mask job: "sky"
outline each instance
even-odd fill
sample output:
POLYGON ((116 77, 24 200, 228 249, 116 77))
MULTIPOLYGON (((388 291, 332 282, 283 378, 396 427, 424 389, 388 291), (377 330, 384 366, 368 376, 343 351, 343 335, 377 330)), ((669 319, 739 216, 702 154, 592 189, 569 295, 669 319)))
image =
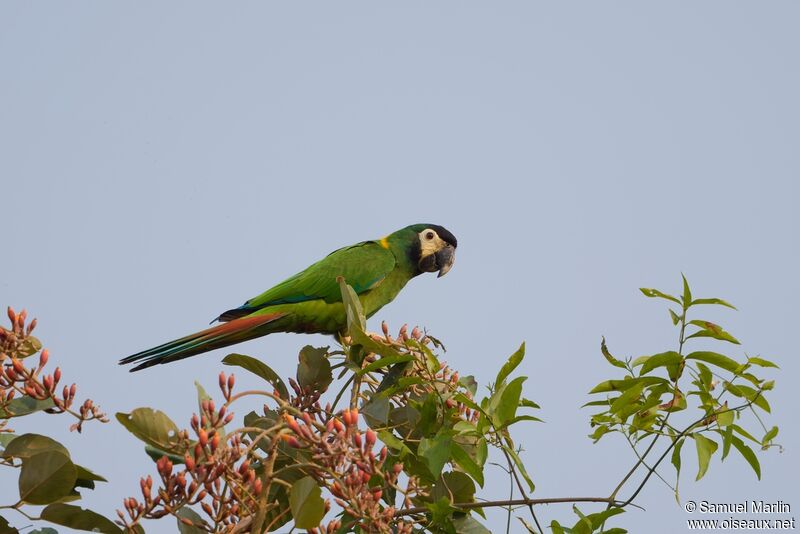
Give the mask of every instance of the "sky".
MULTIPOLYGON (((541 404, 544 424, 522 424, 515 434, 540 496, 608 495, 636 458, 619 434, 591 444, 587 393, 597 382, 617 376, 598 351, 602 335, 618 358, 674 350, 677 337, 664 304, 640 295, 639 286, 678 292, 683 272, 697 295, 726 298, 740 311, 704 309, 702 318, 717 321, 743 342, 730 356, 761 355, 780 364, 768 425, 778 424, 784 451, 759 453, 764 476, 759 482, 742 458, 714 459, 708 474, 697 483, 692 447, 685 447, 680 504, 665 485, 653 479, 636 502, 648 511, 630 510, 615 523, 634 532, 672 533, 686 530, 685 501, 781 500, 800 510, 796 476, 800 435, 790 419, 800 401, 795 338, 798 314, 800 134, 799 5, 791 2, 482 2, 328 3, 78 2, 0 4, 0 216, 5 251, 0 262, 0 305, 26 309, 39 320, 38 334, 66 377, 111 414, 147 405, 162 409, 183 427, 196 408, 194 380, 213 388, 226 349, 132 375, 115 363, 120 357, 206 327, 209 320, 344 245, 375 238, 418 221, 444 225, 459 238, 456 266, 446 277, 420 276, 369 323, 423 325, 447 344, 446 361, 485 386, 523 339, 527 342, 525 395, 541 404)), ((69 445, 75 459, 110 479, 81 503, 112 517, 124 496, 138 494, 138 478, 154 471, 139 442, 116 423, 88 425, 82 435, 67 432, 70 421, 42 416, 14 423, 18 431, 45 432, 69 445)), ((331 343, 322 336, 273 335, 234 348, 261 357, 284 376, 293 374, 299 347, 331 343)), ((509 481, 495 469, 482 495, 505 499, 509 481)), ((540 519, 575 522, 568 505, 542 507, 540 519)), ((0 505, 14 501, 13 475, 2 473, 0 505)), ((497 532, 505 527, 505 515, 495 511, 485 523, 497 532)), ((174 522, 146 523, 147 532, 174 532, 174 522)), ((239 372, 241 384, 257 384, 239 372)))

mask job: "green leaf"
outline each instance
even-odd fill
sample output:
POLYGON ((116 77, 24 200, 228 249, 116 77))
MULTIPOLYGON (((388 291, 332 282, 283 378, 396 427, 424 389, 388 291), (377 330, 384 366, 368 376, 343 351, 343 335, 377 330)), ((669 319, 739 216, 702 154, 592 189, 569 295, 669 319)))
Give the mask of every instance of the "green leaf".
POLYGON ((180 534, 202 534, 208 531, 200 527, 202 525, 207 525, 207 522, 196 512, 188 506, 183 506, 176 512, 177 518, 177 524, 180 534), (192 525, 188 525, 182 522, 180 518, 185 518, 192 522, 192 525))
POLYGON ((738 433, 744 437, 755 443, 760 443, 758 440, 745 430, 739 426, 737 425, 731 425, 734 431, 738 433))
POLYGON ((427 502, 425 505, 431 516, 429 527, 435 525, 441 526, 448 525, 449 527, 450 518, 456 510, 456 509, 451 506, 450 500, 446 497, 442 497, 438 500, 433 502, 427 502))
POLYGON ((673 323, 673 325, 677 325, 681 320, 683 316, 680 316, 675 312, 671 309, 669 309, 670 316, 673 323))
POLYGON ((501 428, 510 422, 515 416, 518 408, 522 390, 522 385, 527 378, 523 376, 514 379, 499 391, 495 392, 492 400, 499 397, 499 404, 494 405, 494 423, 496 427, 501 428))
POLYGON ((700 480, 707 471, 711 457, 718 448, 718 444, 714 441, 705 437, 698 433, 691 434, 695 441, 697 451, 699 468, 696 480, 700 480))
POLYGON ((343 277, 339 276, 336 280, 339 282, 343 303, 346 311, 348 332, 352 337, 354 330, 358 329, 363 333, 366 329, 366 320, 360 300, 352 287, 348 285, 343 277))
POLYGON ((676 478, 679 478, 681 474, 681 450, 683 447, 683 443, 687 440, 681 437, 672 449, 672 459, 671 457, 672 464, 675 468, 676 478))
POLYGON ((477 391, 478 384, 474 376, 470 375, 466 375, 468 376, 463 376, 459 378, 459 384, 463 386, 466 389, 474 396, 476 395, 477 391))
POLYGON ((503 428, 507 428, 516 423, 525 421, 534 422, 545 422, 540 418, 529 415, 517 415, 512 419, 505 424, 503 428))
POLYGON ((625 369, 626 368, 625 364, 621 361, 615 358, 609 351, 607 347, 605 338, 603 336, 601 339, 601 352, 608 362, 612 365, 616 367, 625 369))
POLYGON ((705 365, 698 362, 696 365, 701 383, 702 383, 705 390, 708 390, 710 387, 713 379, 713 375, 709 368, 705 365))
POLYGON ((729 382, 724 382, 725 389, 737 397, 744 398, 768 413, 771 412, 770 406, 763 394, 764 393, 747 386, 741 385, 736 385, 729 382))
POLYGON ((395 436, 391 431, 387 430, 380 430, 378 433, 378 437, 380 441, 390 448, 401 452, 401 458, 403 454, 411 454, 411 451, 402 440, 395 436))
POLYGON ((566 534, 565 530, 556 520, 552 520, 550 525, 551 531, 552 529, 553 534, 566 534))
POLYGON ((94 490, 95 486, 94 482, 108 482, 105 478, 80 465, 75 464, 77 474, 76 475, 76 487, 82 487, 94 490))
POLYGON ((492 532, 470 515, 469 514, 458 517, 455 517, 452 522, 455 529, 455 534, 492 534, 492 532))
POLYGON ((330 363, 327 357, 329 347, 317 348, 307 345, 299 352, 299 362, 297 370, 297 381, 302 388, 309 387, 313 390, 321 392, 326 391, 328 387, 333 380, 332 372, 330 363))
POLYGON ((7 520, 0 515, 0 534, 19 534, 18 528, 11 527, 7 520))
POLYGON ((779 428, 777 426, 773 426, 764 436, 762 439, 762 446, 767 444, 773 440, 777 436, 779 432, 779 428))
POLYGON ((749 464, 756 474, 759 481, 761 477, 761 470, 759 461, 752 449, 748 446, 740 439, 734 436, 731 439, 733 446, 736 448, 749 464))
POLYGON ((519 403, 520 407, 527 407, 535 409, 540 409, 541 407, 536 403, 526 398, 521 398, 519 403))
POLYGON ((150 408, 144 407, 133 410, 130 414, 121 412, 116 413, 116 418, 126 429, 148 445, 169 452, 181 454, 185 451, 180 450, 178 437, 179 429, 171 419, 164 413, 150 408))
POLYGON ((67 504, 56 503, 49 505, 41 511, 41 518, 55 524, 71 528, 77 530, 99 532, 106 534, 115 534, 124 532, 114 522, 103 516, 90 510, 67 504))
POLYGON ((453 444, 451 452, 453 459, 458 466, 460 468, 471 477, 483 488, 484 480, 483 468, 476 463, 462 447, 457 444, 453 444))
POLYGON ((175 464, 182 464, 185 462, 183 453, 180 455, 157 448, 150 445, 145 445, 145 453, 155 462, 156 462, 165 456, 171 461, 175 464))
POLYGON ((414 360, 414 356, 407 354, 399 354, 395 356, 389 356, 380 358, 357 371, 357 375, 363 375, 394 364, 408 362, 414 360))
POLYGON ((443 497, 448 498, 453 504, 460 503, 468 503, 474 501, 475 485, 471 478, 464 473, 456 471, 443 473, 431 492, 431 499, 437 501, 443 497))
POLYGON ((70 454, 68 450, 60 443, 46 436, 35 434, 27 433, 16 437, 8 443, 3 453, 3 458, 8 458, 15 457, 21 459, 25 459, 37 454, 44 452, 54 451, 59 452, 69 458, 70 454))
POLYGON ((690 288, 686 278, 682 273, 683 289, 683 294, 682 299, 684 308, 690 307, 692 302, 692 296, 690 288))
POLYGON ((627 378, 623 380, 610 380, 602 382, 596 386, 589 392, 590 394, 617 391, 624 391, 639 384, 643 384, 647 386, 655 384, 670 384, 670 382, 664 378, 653 376, 643 376, 645 377, 627 378))
POLYGON ((655 289, 645 288, 640 288, 640 291, 646 296, 652 298, 656 297, 666 299, 681 305, 681 302, 675 297, 664 293, 660 291, 655 289))
MULTIPOLYGON (((9 443, 18 437, 18 436, 12 433, 2 432, 4 433, 0 433, 0 452, 2 452, 9 443)), ((4 456, 1 453, 0 456, 4 456)))
POLYGON ((726 404, 721 407, 721 411, 717 412, 716 419, 717 424, 721 427, 725 427, 733 424, 735 415, 735 411, 728 409, 727 404, 726 404))
POLYGON ((609 410, 612 413, 618 413, 624 408, 637 401, 641 395, 645 384, 640 381, 638 384, 624 391, 620 396, 613 400, 609 410))
POLYGON ((452 437, 449 432, 441 432, 432 438, 424 438, 420 441, 417 453, 423 459, 434 478, 438 478, 440 475, 444 466, 450 458, 451 453, 452 437))
POLYGON ((74 487, 77 477, 77 469, 68 456, 60 451, 52 450, 35 454, 23 460, 18 484, 20 499, 30 504, 50 504, 68 495, 74 487))
POLYGON ((287 388, 278 374, 263 362, 255 358, 241 354, 232 353, 226 356, 222 361, 223 365, 236 366, 243 368, 260 377, 270 384, 280 395, 282 399, 286 400, 290 397, 287 388))
POLYGON ((365 416, 370 427, 376 430, 385 427, 388 421, 388 418, 390 406, 389 399, 381 394, 376 394, 366 403, 360 409, 361 414, 365 416))
POLYGON ((645 375, 654 369, 665 366, 678 366, 683 360, 682 356, 678 353, 674 351, 669 351, 650 356, 642 365, 640 372, 640 376, 645 375))
POLYGON ((752 357, 747 359, 749 363, 763 367, 779 368, 779 366, 772 362, 768 360, 758 357, 752 357))
POLYGON ((699 337, 709 337, 711 338, 729 342, 735 344, 741 344, 738 340, 719 326, 711 322, 703 320, 693 320, 688 323, 700 327, 700 330, 685 338, 687 339, 699 337))
POLYGON ((728 357, 718 353, 705 351, 696 351, 698 352, 693 352, 686 356, 686 360, 699 360, 721 368, 731 372, 735 373, 740 366, 740 364, 734 360, 728 357))
POLYGON ((518 349, 518 350, 511 355, 501 368, 497 375, 495 382, 495 387, 499 387, 513 371, 522 361, 524 359, 525 351, 525 343, 523 342, 518 349))
POLYGON ((321 496, 321 491, 315 480, 311 476, 307 476, 293 483, 289 497, 290 508, 294 519, 296 528, 305 529, 309 529, 318 527, 325 513, 324 506, 324 501, 321 496))
POLYGON ((38 338, 32 336, 28 336, 22 344, 17 348, 16 353, 16 358, 23 359, 36 353, 42 349, 42 344, 38 338))
MULTIPOLYGON (((609 518, 624 512, 623 508, 613 507, 603 511, 584 516, 582 516, 575 506, 575 510, 581 517, 580 521, 574 525, 573 530, 574 533, 582 533, 589 534, 600 528, 609 518)), ((609 530, 604 530, 604 532, 609 532, 609 530)))
POLYGON ((512 459, 518 471, 523 477, 527 483, 529 487, 530 492, 535 492, 535 486, 533 482, 526 469, 524 464, 515 450, 507 445, 503 444, 502 447, 504 451, 506 451, 512 459))
POLYGON ((26 395, 12 400, 2 408, 0 408, 0 419, 24 416, 40 411, 46 410, 54 407, 55 405, 53 400, 49 398, 42 400, 38 400, 26 395))
POLYGON ((693 305, 709 304, 712 305, 721 305, 736 310, 737 308, 731 304, 721 299, 715 298, 703 298, 699 299, 695 299, 690 303, 693 305))
POLYGON ((202 403, 207 400, 211 400, 211 396, 207 393, 201 384, 195 379, 194 384, 197 391, 198 403, 198 410, 202 411, 202 403))
POLYGON ((733 435, 733 425, 728 425, 722 434, 723 436, 723 443, 722 460, 724 461, 727 456, 729 452, 732 441, 733 435))

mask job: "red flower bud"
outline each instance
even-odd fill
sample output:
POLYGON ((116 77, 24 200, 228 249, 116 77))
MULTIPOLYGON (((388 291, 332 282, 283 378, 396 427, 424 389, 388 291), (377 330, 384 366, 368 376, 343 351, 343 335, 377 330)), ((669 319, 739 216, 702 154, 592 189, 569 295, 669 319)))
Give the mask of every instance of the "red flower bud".
POLYGON ((54 372, 53 374, 54 380, 54 384, 58 384, 59 380, 60 382, 62 371, 61 373, 60 367, 57 367, 54 372))
POLYGON ((353 441, 356 446, 360 449, 362 446, 362 438, 360 433, 355 433, 353 436, 353 441))
POLYGON ((219 386, 221 390, 225 391, 226 381, 226 377, 224 372, 220 372, 218 379, 219 386))
POLYGON ((194 460, 188 452, 184 455, 184 459, 187 470, 192 471, 194 470, 195 466, 196 465, 194 460))
POLYGON ((296 434, 300 435, 301 433, 300 428, 296 420, 292 415, 288 414, 284 414, 284 418, 286 422, 288 427, 296 434))
POLYGON ((235 382, 234 374, 232 374, 228 377, 227 382, 227 386, 229 391, 233 389, 235 382))
POLYGON ((377 434, 371 429, 367 429, 365 436, 366 440, 366 444, 368 448, 371 448, 375 443, 377 439, 377 434))
POLYGON ((49 349, 45 349, 41 351, 40 356, 40 361, 39 366, 43 368, 46 364, 49 358, 49 349))
POLYGON ((205 447, 207 445, 208 441, 208 436, 207 432, 203 429, 199 429, 198 433, 199 443, 201 447, 205 447))

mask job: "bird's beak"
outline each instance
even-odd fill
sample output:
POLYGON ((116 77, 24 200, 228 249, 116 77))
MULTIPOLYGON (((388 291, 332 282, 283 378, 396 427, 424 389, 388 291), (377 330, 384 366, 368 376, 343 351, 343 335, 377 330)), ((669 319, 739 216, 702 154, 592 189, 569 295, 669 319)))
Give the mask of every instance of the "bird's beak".
POLYGON ((453 265, 455 260, 455 249, 452 245, 448 245, 435 253, 436 262, 439 267, 439 273, 437 277, 440 278, 449 272, 453 265))

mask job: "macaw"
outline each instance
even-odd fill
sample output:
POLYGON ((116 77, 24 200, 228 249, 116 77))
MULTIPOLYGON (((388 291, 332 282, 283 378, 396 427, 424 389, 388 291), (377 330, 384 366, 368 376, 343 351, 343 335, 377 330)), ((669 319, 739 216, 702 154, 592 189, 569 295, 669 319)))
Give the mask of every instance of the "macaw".
POLYGON ((376 240, 366 241, 336 250, 321 260, 246 302, 242 306, 225 311, 216 318, 221 324, 132 355, 121 360, 120 364, 139 363, 131 371, 171 362, 276 332, 338 334, 346 329, 346 314, 337 278, 341 275, 357 294, 366 317, 370 317, 394 299, 407 282, 419 274, 438 271, 438 278, 443 276, 453 267, 457 242, 454 235, 442 226, 431 224, 414 224, 376 240))

